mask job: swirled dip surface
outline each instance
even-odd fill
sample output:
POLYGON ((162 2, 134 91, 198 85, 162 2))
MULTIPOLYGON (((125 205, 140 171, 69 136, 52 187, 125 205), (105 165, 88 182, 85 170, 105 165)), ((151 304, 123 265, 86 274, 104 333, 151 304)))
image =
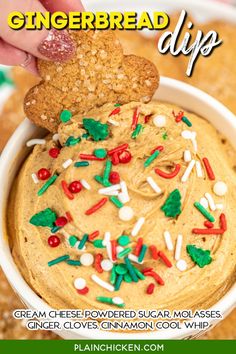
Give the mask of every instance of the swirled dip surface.
MULTIPOLYGON (((148 309, 159 308, 178 309, 207 307, 218 301, 234 281, 236 236, 235 232, 236 222, 235 173, 232 168, 230 156, 231 148, 223 143, 221 137, 209 123, 192 113, 185 112, 185 115, 192 124, 190 128, 182 121, 177 123, 172 112, 178 113, 181 108, 155 102, 144 104, 134 102, 120 107, 120 113, 108 117, 115 108, 112 103, 90 113, 85 116, 108 124, 109 136, 104 140, 96 142, 92 138, 85 139, 73 146, 64 146, 69 136, 80 137, 86 132, 83 128, 82 117, 76 117, 59 128, 60 144, 48 136, 45 145, 36 145, 25 162, 14 185, 8 212, 8 224, 14 257, 21 272, 28 283, 47 303, 56 308, 110 308, 112 304, 105 304, 96 300, 98 296, 122 298, 126 309, 148 309), (73 260, 79 260, 82 254, 89 253, 94 256, 100 252, 105 260, 109 258, 106 248, 95 248, 92 240, 85 243, 86 250, 79 250, 69 245, 68 240, 72 234, 82 240, 83 235, 92 233, 99 229, 99 235, 95 240, 104 238, 105 232, 110 232, 111 240, 116 240, 122 235, 129 235, 130 243, 126 247, 130 247, 133 254, 139 237, 148 248, 142 264, 130 262, 142 272, 146 268, 152 268, 164 281, 165 285, 158 284, 152 276, 147 275, 144 280, 129 283, 123 280, 118 291, 110 292, 94 282, 91 277, 94 273, 101 279, 110 284, 111 271, 98 272, 94 264, 89 266, 75 266, 62 262, 50 267, 47 262, 67 254, 73 260), (94 175, 103 176, 105 165, 110 156, 101 161, 90 161, 88 167, 75 167, 73 163, 81 161, 80 154, 93 154, 95 149, 102 148, 109 150, 126 143, 129 145, 128 150, 132 156, 131 162, 112 165, 112 170, 119 173, 121 181, 125 181, 130 199, 125 205, 133 208, 134 216, 131 220, 124 221, 119 218, 119 209, 110 201, 109 197, 97 193, 103 186, 96 181, 94 175), (68 211, 74 219, 56 232, 61 241, 58 247, 53 248, 48 245, 48 238, 52 233, 49 227, 36 227, 29 222, 33 215, 50 207, 58 216, 65 216, 68 211), (215 218, 214 229, 221 229, 220 218, 223 212, 227 221, 227 228, 219 234, 202 235, 193 233, 194 228, 207 229, 204 223, 207 219, 194 206, 206 193, 210 193, 218 209, 214 210, 206 209, 215 218), (171 192, 178 189, 181 195, 181 213, 176 217, 168 217, 161 209, 171 192), (34 184, 31 175, 42 168, 47 168, 52 174, 57 174, 59 178, 40 196, 36 195, 45 181, 34 184), (212 262, 201 268, 193 261, 186 250, 186 245, 193 245, 204 250, 209 250, 212 262), (91 186, 90 190, 84 188, 70 200, 65 194, 60 183, 64 180, 69 186, 70 182, 85 180, 91 186), (189 163, 183 159, 185 149, 189 150, 193 159, 200 162, 203 177, 198 177, 195 165, 186 182, 181 181, 189 163), (176 240, 180 233, 183 237, 180 258, 187 263, 187 270, 181 271, 176 267, 175 252, 176 240), (162 251, 173 265, 168 268, 161 258, 154 260, 149 249, 150 245, 155 245, 158 251, 162 251), (143 127, 135 139, 131 137, 133 131, 131 127, 134 113, 139 106, 138 122, 143 127), (218 181, 223 181, 229 187, 226 195, 219 197, 213 193, 214 184, 218 181), (79 294, 74 287, 75 278, 84 278, 89 291, 86 295, 79 294), (174 178, 163 178, 153 171, 157 168, 169 174, 175 170, 176 164, 180 165, 180 172, 174 178), (152 150, 159 146, 164 146, 163 151, 145 168, 144 163, 150 157, 152 150), (100 209, 89 216, 84 213, 104 197, 108 200, 100 209), (216 179, 210 180, 202 160, 204 156, 208 158, 216 179), (181 132, 186 131, 196 132, 197 151, 191 139, 184 139, 181 132), (130 235, 136 223, 142 216, 145 220, 137 236, 130 235), (170 233, 174 249, 168 251, 164 237, 165 230, 170 233), (59 157, 53 159, 49 154, 49 149, 56 146, 61 146, 59 157), (161 190, 160 194, 155 192, 147 181, 147 177, 152 177, 161 190), (165 121, 163 127, 157 127, 154 122, 156 115, 164 115, 165 121), (154 283, 155 287, 152 296, 146 293, 149 283, 154 283), (73 162, 69 167, 63 169, 62 164, 70 158, 73 162)), ((120 258, 114 264, 124 263, 124 258, 120 258)))

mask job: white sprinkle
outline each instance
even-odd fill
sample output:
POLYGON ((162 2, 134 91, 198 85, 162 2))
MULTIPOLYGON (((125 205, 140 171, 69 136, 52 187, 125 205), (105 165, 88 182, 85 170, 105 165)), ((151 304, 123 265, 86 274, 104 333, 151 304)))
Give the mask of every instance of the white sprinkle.
POLYGON ((132 219, 134 215, 134 212, 132 208, 128 206, 124 206, 119 209, 119 218, 123 221, 128 221, 132 219))
POLYGON ((106 194, 110 195, 108 194, 112 192, 116 192, 121 188, 120 184, 115 184, 117 185, 113 185, 109 187, 99 189, 98 192, 100 194, 106 194))
POLYGON ((108 259, 103 259, 105 260, 102 260, 101 264, 101 268, 105 271, 109 272, 113 267, 113 263, 108 259))
POLYGON ((195 152, 197 152, 197 148, 196 135, 197 135, 196 132, 194 132, 187 130, 183 130, 181 134, 183 138, 187 140, 191 140, 192 143, 194 148, 195 152))
POLYGON ((224 209, 224 205, 222 204, 216 204, 216 209, 219 210, 223 210, 224 209))
POLYGON ((74 287, 79 290, 81 290, 85 288, 86 286, 86 280, 83 278, 76 278, 74 281, 74 287))
POLYGON ((200 199, 200 204, 206 209, 210 208, 209 207, 209 204, 207 199, 204 197, 200 199))
POLYGON ((180 233, 177 238, 176 246, 175 251, 175 260, 177 260, 177 262, 180 258, 181 254, 181 250, 182 246, 183 237, 180 233))
POLYGON ((107 231, 108 232, 105 232, 104 238, 102 242, 103 246, 106 246, 109 241, 110 243, 111 233, 107 231))
POLYGON ((108 196, 118 196, 120 193, 117 191, 109 191, 111 192, 100 193, 98 194, 102 194, 108 196))
POLYGON ((161 189, 156 183, 151 176, 148 176, 147 179, 147 181, 152 188, 157 194, 161 194, 162 190, 161 189))
POLYGON ((195 164, 195 160, 191 160, 191 161, 187 167, 183 175, 181 180, 183 183, 187 181, 195 164))
POLYGON ((195 138, 191 139, 195 153, 196 152, 198 151, 197 142, 195 138))
POLYGON ((107 253, 109 260, 113 263, 114 262, 112 258, 112 249, 111 242, 107 241, 105 246, 106 246, 107 253))
POLYGON ((125 248, 121 246, 117 246, 116 249, 117 254, 123 251, 124 249, 125 248))
POLYGON ((227 192, 228 189, 226 183, 225 183, 221 181, 217 182, 214 185, 213 189, 214 193, 218 196, 224 196, 227 192))
POLYGON ((112 119, 108 119, 108 122, 113 125, 115 126, 119 126, 120 125, 118 121, 117 123, 116 121, 112 119))
POLYGON ((131 233, 131 234, 133 237, 137 236, 139 232, 145 221, 145 219, 146 218, 142 217, 140 218, 139 218, 134 227, 131 233))
POLYGON ((113 304, 118 305, 124 304, 124 302, 122 298, 118 297, 114 297, 112 300, 113 304))
POLYGON ((153 122, 156 127, 161 128, 166 126, 166 117, 163 115, 158 115, 153 118, 153 122))
POLYGON ((52 138, 54 142, 55 141, 59 141, 60 136, 59 135, 57 132, 56 134, 54 134, 52 138))
POLYGON ((203 172, 200 161, 196 161, 196 169, 197 177, 202 178, 203 178, 203 172))
POLYGON ((141 262, 138 261, 138 257, 133 254, 129 254, 128 257, 130 260, 134 262, 139 264, 143 264, 143 261, 141 262))
POLYGON ((184 161, 186 162, 190 162, 192 158, 191 157, 191 152, 189 150, 185 150, 184 153, 184 161))
POLYGON ((36 145, 43 145, 47 142, 46 141, 45 139, 32 139, 26 142, 26 146, 29 147, 36 145))
POLYGON ((210 209, 210 210, 215 211, 216 209, 215 203, 211 195, 212 194, 206 193, 205 192, 205 196, 208 201, 210 209))
POLYGON ((62 165, 63 168, 65 169, 69 167, 72 163, 73 162, 72 159, 69 159, 65 161, 62 165))
POLYGON ((93 281, 102 287, 111 292, 115 291, 114 290, 114 286, 113 286, 110 284, 106 282, 101 279, 95 274, 94 273, 91 277, 93 281))
POLYGON ((170 251, 173 251, 174 248, 173 245, 170 233, 167 231, 164 232, 164 237, 167 249, 170 251))
POLYGON ((91 266, 93 264, 94 260, 94 258, 92 254, 88 253, 85 253, 81 255, 80 260, 81 264, 85 266, 91 266))
POLYGON ((34 173, 31 175, 33 180, 35 184, 38 184, 39 182, 39 180, 36 174, 34 173))
POLYGON ((91 187, 87 181, 83 179, 80 180, 80 181, 83 187, 88 190, 91 190, 91 187))
POLYGON ((186 270, 187 268, 187 264, 185 260, 181 259, 179 259, 176 264, 176 267, 182 272, 186 270))
POLYGON ((119 193, 118 197, 121 202, 120 198, 122 199, 122 203, 124 203, 124 204, 130 201, 130 198, 128 192, 127 186, 125 182, 123 181, 121 181, 120 184, 121 189, 121 193, 119 193))

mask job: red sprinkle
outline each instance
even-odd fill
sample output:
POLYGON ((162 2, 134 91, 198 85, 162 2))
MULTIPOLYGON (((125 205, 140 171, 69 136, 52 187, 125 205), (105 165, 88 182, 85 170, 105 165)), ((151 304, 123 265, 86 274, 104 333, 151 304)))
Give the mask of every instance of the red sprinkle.
POLYGON ((112 156, 111 160, 113 165, 118 165, 120 161, 119 160, 118 153, 114 153, 112 156))
POLYGON ((136 246, 134 250, 133 254, 138 257, 140 253, 141 249, 143 245, 143 238, 138 238, 136 246))
POLYGON ((67 217, 62 216, 60 217, 58 217, 55 222, 55 225, 59 227, 61 227, 65 226, 68 222, 69 221, 65 218, 67 217))
POLYGON ((210 164, 208 159, 205 156, 202 160, 204 164, 206 171, 210 180, 215 180, 215 176, 210 164))
POLYGON ((147 288, 146 293, 149 295, 153 294, 155 286, 155 284, 154 283, 150 283, 147 288))
POLYGON ((172 267, 172 263, 170 261, 162 251, 159 251, 158 253, 159 257, 160 257, 167 267, 171 268, 172 267))
POLYGON ((153 114, 148 114, 150 115, 146 115, 144 118, 144 122, 146 125, 149 121, 152 115, 153 114))
POLYGON ((131 126, 132 130, 135 130, 137 125, 140 112, 140 107, 137 107, 134 111, 133 115, 132 124, 131 126))
POLYGON ((164 281, 156 272, 152 271, 147 271, 144 273, 142 273, 146 276, 152 276, 156 281, 159 285, 163 285, 165 284, 164 281))
POLYGON ((162 146, 158 146, 151 151, 151 156, 155 151, 159 150, 158 151, 162 152, 164 149, 164 147, 162 146))
POLYGON ((118 172, 114 171, 113 170, 110 174, 109 178, 109 182, 113 184, 118 184, 120 181, 120 176, 118 172))
POLYGON ((51 174, 49 170, 45 168, 41 168, 37 173, 39 179, 42 180, 46 180, 51 177, 51 174))
POLYGON ((145 268, 142 270, 142 272, 143 274, 147 272, 153 271, 153 268, 149 267, 145 268))
POLYGON ((105 197, 103 198, 96 204, 89 209, 85 212, 85 215, 90 215, 92 214, 102 207, 108 200, 109 199, 105 197))
POLYGON ((82 189, 82 184, 78 181, 74 181, 71 183, 70 184, 68 188, 70 192, 74 194, 79 193, 82 189))
POLYGON ((113 154, 127 149, 129 146, 128 144, 123 144, 115 148, 108 151, 108 155, 110 156, 113 155, 113 154))
POLYGON ((68 221, 68 222, 72 222, 73 220, 73 219, 70 212, 69 211, 65 213, 66 217, 68 221))
POLYGON ((157 168, 155 168, 155 173, 162 177, 166 179, 171 179, 175 177, 179 172, 181 167, 180 164, 176 164, 175 167, 175 168, 171 173, 167 173, 157 168))
POLYGON ((57 158, 60 153, 60 149, 58 148, 51 148, 49 151, 49 155, 53 158, 57 158))
POLYGON ((149 249, 151 253, 153 259, 156 260, 159 258, 158 252, 156 246, 155 245, 151 245, 150 247, 149 245, 149 249))
POLYGON ((117 107, 109 114, 109 118, 110 117, 119 113, 120 113, 121 109, 119 106, 117 107))
POLYGON ((208 228, 213 228, 214 226, 215 225, 211 222, 207 220, 204 222, 204 226, 206 226, 208 228))
POLYGON ((227 223, 225 214, 222 213, 220 216, 220 224, 221 228, 225 231, 227 230, 227 223))
POLYGON ((117 244, 116 240, 111 240, 111 249, 112 257, 112 261, 116 261, 117 259, 117 254, 116 250, 117 244))
POLYGON ((101 266, 101 263, 103 259, 103 255, 99 253, 95 256, 95 259, 94 266, 98 273, 103 273, 103 270, 101 266))
POLYGON ((103 161, 106 159, 104 158, 99 158, 94 155, 88 154, 81 154, 79 155, 80 159, 85 160, 92 160, 99 161, 103 161))
POLYGON ((53 248, 56 247, 58 247, 60 243, 60 239, 59 237, 55 235, 51 235, 48 239, 48 245, 53 248))
POLYGON ((131 153, 127 150, 125 150, 123 151, 118 154, 119 160, 119 162, 125 164, 125 163, 129 163, 131 161, 132 157, 131 153))
POLYGON ((68 199, 73 200, 74 198, 74 196, 69 189, 67 185, 66 181, 62 180, 64 181, 61 181, 61 185, 63 190, 65 194, 68 198, 68 199))
POLYGON ((95 239, 95 238, 99 236, 100 232, 97 230, 95 231, 88 236, 88 240, 91 241, 95 239))
POLYGON ((222 229, 221 228, 217 229, 212 228, 210 229, 201 229, 195 228, 191 231, 195 234, 204 235, 221 235, 226 231, 222 229))
POLYGON ((184 115, 184 111, 179 111, 178 114, 174 114, 176 113, 173 111, 172 112, 173 116, 174 116, 177 123, 181 122, 182 119, 184 115))
POLYGON ((87 286, 85 288, 78 290, 80 289, 76 289, 77 292, 82 295, 86 295, 88 293, 89 289, 87 286))

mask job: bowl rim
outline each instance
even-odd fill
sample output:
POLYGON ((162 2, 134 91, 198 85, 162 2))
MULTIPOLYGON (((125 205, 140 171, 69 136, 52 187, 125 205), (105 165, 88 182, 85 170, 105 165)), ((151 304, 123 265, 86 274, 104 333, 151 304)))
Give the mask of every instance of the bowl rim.
MULTIPOLYGON (((3 218, 4 196, 3 190, 6 182, 0 185, 0 212, 1 216, 0 223, 0 264, 8 280, 13 288, 24 302, 26 302, 29 308, 40 310, 54 310, 36 294, 26 282, 15 264, 4 236, 3 218)), ((161 77, 161 87, 165 89, 177 90, 186 95, 187 94, 203 102, 207 103, 220 113, 231 125, 236 133, 236 117, 222 104, 207 94, 200 90, 185 83, 165 77, 161 77)), ((17 149, 20 152, 19 142, 24 145, 26 140, 26 135, 35 132, 40 128, 37 127, 26 118, 15 131, 9 140, 2 153, 0 160, 0 179, 2 175, 4 180, 4 175, 12 163, 12 155, 16 156, 17 149)), ((200 331, 198 330, 189 330, 183 328, 179 330, 158 331, 139 333, 109 333, 110 338, 115 339, 173 339, 187 337, 200 331)), ((216 304, 211 307, 212 310, 221 310, 223 314, 227 314, 232 310, 235 305, 236 297, 236 283, 228 291, 216 304)), ((89 331, 85 329, 67 331, 75 335, 93 339, 107 339, 107 331, 103 331, 98 329, 89 331)), ((210 324, 216 322, 211 319, 210 324)))

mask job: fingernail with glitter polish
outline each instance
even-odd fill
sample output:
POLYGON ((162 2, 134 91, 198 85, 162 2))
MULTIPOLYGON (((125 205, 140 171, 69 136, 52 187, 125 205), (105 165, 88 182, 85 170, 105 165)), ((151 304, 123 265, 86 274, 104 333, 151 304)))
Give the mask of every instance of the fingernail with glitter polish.
POLYGON ((72 58, 75 51, 75 44, 69 35, 67 31, 61 31, 53 29, 51 30, 50 30, 46 38, 39 44, 38 49, 38 50, 42 55, 51 60, 59 61, 60 62, 65 61, 72 58))

